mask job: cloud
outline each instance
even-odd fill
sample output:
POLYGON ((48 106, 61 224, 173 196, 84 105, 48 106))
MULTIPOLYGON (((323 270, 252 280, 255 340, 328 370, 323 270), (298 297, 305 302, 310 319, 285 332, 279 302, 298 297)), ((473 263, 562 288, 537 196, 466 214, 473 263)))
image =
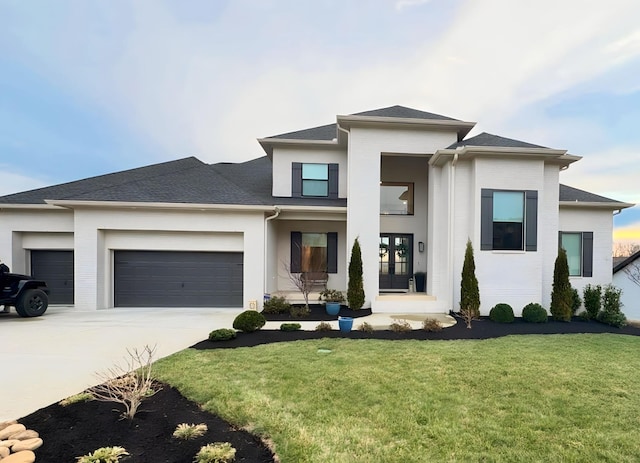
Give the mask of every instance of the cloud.
POLYGON ((396 10, 401 11, 405 9, 424 4, 429 2, 431 0, 397 0, 395 6, 396 10))

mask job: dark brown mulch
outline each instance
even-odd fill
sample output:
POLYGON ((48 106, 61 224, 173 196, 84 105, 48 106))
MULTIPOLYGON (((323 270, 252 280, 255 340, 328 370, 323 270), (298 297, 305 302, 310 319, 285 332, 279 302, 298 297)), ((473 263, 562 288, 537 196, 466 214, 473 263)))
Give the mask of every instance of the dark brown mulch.
POLYGON ((309 304, 310 311, 309 315, 298 318, 293 318, 289 313, 279 314, 263 314, 268 321, 282 321, 286 322, 305 321, 324 321, 337 320, 338 316, 357 318, 371 315, 371 309, 366 309, 352 310, 345 306, 341 306, 339 313, 336 315, 328 315, 323 304, 309 304))
MULTIPOLYGON (((244 431, 235 429, 229 424, 189 401, 168 385, 162 385, 162 390, 144 402, 141 410, 131 422, 119 419, 119 412, 113 411, 115 404, 94 401, 74 404, 65 407, 55 404, 37 411, 19 420, 29 428, 39 432, 45 444, 36 451, 38 461, 49 462, 74 462, 76 457, 87 454, 100 447, 117 445, 125 448, 132 455, 121 459, 121 463, 190 463, 201 446, 213 442, 230 442, 237 450, 236 462, 275 462, 273 454, 258 438, 244 431), (179 423, 206 423, 210 431, 203 437, 193 441, 179 441, 170 437, 179 423)), ((586 322, 576 318, 570 323, 554 321, 550 319, 548 323, 526 323, 519 319, 510 324, 500 324, 483 318, 474 322, 471 330, 460 320, 452 327, 436 332, 417 330, 406 333, 386 331, 342 333, 338 331, 325 332, 307 331, 285 332, 277 330, 261 330, 254 333, 238 333, 237 339, 220 342, 202 341, 191 347, 198 349, 233 348, 253 346, 267 343, 333 337, 344 337, 353 339, 422 340, 486 339, 519 334, 613 333, 640 336, 640 328, 632 326, 616 328, 593 321, 586 322)), ((316 308, 310 317, 301 320, 317 320, 325 316, 316 308)), ((296 321, 283 316, 282 321, 296 321)), ((359 311, 356 315, 367 314, 359 311)))

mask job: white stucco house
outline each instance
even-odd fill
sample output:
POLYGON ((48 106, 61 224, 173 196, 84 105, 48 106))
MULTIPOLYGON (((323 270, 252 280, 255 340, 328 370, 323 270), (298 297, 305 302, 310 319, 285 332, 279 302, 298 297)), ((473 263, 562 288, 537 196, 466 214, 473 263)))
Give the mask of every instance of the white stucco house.
POLYGON ((626 317, 630 320, 640 321, 640 251, 639 251, 626 258, 620 258, 620 261, 614 264, 612 283, 622 290, 621 301, 623 305, 622 310, 626 317))
POLYGON ((326 269, 330 288, 346 290, 351 246, 358 236, 362 249, 366 306, 377 312, 446 312, 458 309, 460 277, 467 238, 473 242, 484 315, 498 302, 510 303, 517 314, 529 301, 549 306, 554 264, 559 244, 568 250, 573 287, 611 283, 612 214, 631 205, 559 184, 562 171, 581 158, 558 150, 484 133, 466 139, 474 123, 398 106, 337 117, 334 123, 257 140, 267 155, 244 163, 206 164, 192 157, 0 197, 0 258, 14 271, 31 273, 49 282, 52 303, 71 304, 88 311, 113 307, 164 306, 261 307, 264 294, 293 291, 285 266, 296 272, 326 269), (426 273, 425 291, 409 293, 409 280, 417 271, 426 273))

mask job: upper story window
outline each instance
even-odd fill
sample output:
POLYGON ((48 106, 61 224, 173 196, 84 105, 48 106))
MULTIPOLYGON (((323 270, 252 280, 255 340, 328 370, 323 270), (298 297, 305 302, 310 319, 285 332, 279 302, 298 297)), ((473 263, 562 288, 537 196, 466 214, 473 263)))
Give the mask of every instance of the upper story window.
POLYGON ((481 250, 514 250, 537 251, 537 191, 518 191, 483 189, 481 193, 481 250))
POLYGON ((326 163, 294 163, 292 165, 292 197, 330 198, 334 199, 338 198, 338 164, 326 163))
POLYGON ((310 164, 302 163, 302 196, 328 197, 328 182, 329 184, 328 164, 310 164))
POLYGON ((414 211, 414 183, 382 182, 380 186, 380 215, 413 215, 414 211))

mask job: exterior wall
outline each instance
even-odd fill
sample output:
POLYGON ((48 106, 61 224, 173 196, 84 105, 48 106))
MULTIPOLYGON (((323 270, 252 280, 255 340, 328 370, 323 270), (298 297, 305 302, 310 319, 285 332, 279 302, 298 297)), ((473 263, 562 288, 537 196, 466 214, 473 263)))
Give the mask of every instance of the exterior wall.
MULTIPOLYGON (((622 269, 615 273, 612 278, 612 283, 614 285, 622 290, 621 299, 622 305, 623 303, 622 310, 628 320, 640 321, 640 285, 634 282, 626 272, 622 269)), ((640 274, 640 259, 637 259, 625 268, 635 274, 640 274)))
POLYGON ((349 250, 356 237, 358 238, 362 249, 364 289, 366 298, 365 307, 371 306, 379 292, 378 283, 378 251, 380 228, 379 212, 380 208, 379 193, 381 154, 414 154, 427 156, 439 149, 455 142, 458 136, 453 132, 430 132, 414 130, 400 130, 361 128, 353 127, 350 131, 348 153, 348 191, 349 205, 347 213, 347 241, 349 250))
POLYGON ((423 157, 382 156, 381 167, 381 181, 392 182, 409 182, 414 184, 414 215, 380 215, 380 233, 402 233, 413 234, 414 246, 413 272, 428 270, 425 252, 419 253, 418 248, 418 242, 427 243, 427 218, 428 196, 428 158, 423 157))
POLYGON ((272 164, 273 166, 273 178, 272 195, 278 197, 291 197, 292 189, 292 162, 317 163, 335 163, 339 164, 338 177, 338 198, 347 198, 347 180, 348 176, 347 167, 347 158, 346 151, 337 149, 327 149, 309 148, 305 149, 299 148, 286 148, 278 147, 273 150, 272 164))
POLYGON ((452 196, 450 189, 452 168, 450 164, 440 167, 430 165, 429 177, 428 218, 427 222, 429 239, 427 243, 427 284, 426 289, 427 293, 434 296, 451 309, 452 283, 452 255, 450 251, 451 209, 452 211, 450 200, 452 196))
MULTIPOLYGON (((466 241, 465 231, 471 231, 470 235, 473 244, 477 278, 479 282, 482 315, 487 315, 492 307, 498 303, 507 303, 512 306, 516 315, 520 314, 523 307, 530 302, 543 302, 543 280, 546 248, 555 240, 551 235, 556 235, 555 241, 557 244, 557 228, 553 227, 553 211, 551 207, 552 201, 545 199, 547 195, 554 195, 557 199, 557 189, 546 193, 545 188, 549 186, 548 177, 543 161, 485 158, 476 158, 466 174, 460 167, 456 175, 456 210, 454 252, 454 286, 459 288, 466 241), (484 251, 480 249, 480 234, 481 192, 483 188, 514 190, 538 190, 538 225, 537 252, 516 251, 484 251), (473 191, 465 191, 470 185, 473 191), (544 218, 552 223, 543 223, 544 218), (472 199, 466 202, 467 197, 472 199)), ((454 292, 454 307, 459 308, 459 290, 454 292)))
POLYGON ((72 234, 74 230, 74 220, 72 211, 64 209, 34 210, 25 210, 5 209, 0 211, 0 250, 0 260, 10 267, 11 271, 18 273, 30 273, 30 267, 29 249, 73 249, 72 234))
POLYGON ((291 255, 291 231, 315 233, 338 232, 338 272, 334 274, 329 274, 327 288, 347 291, 347 266, 348 258, 347 253, 351 252, 351 244, 347 248, 346 237, 346 225, 344 221, 344 216, 330 216, 323 220, 318 220, 318 216, 314 214, 307 217, 291 215, 284 215, 285 219, 277 220, 277 240, 276 244, 277 252, 276 260, 277 264, 277 290, 284 291, 298 291, 290 280, 285 265, 290 265, 291 255))
POLYGON ((571 285, 582 295, 583 289, 587 284, 598 285, 606 285, 612 282, 613 223, 611 210, 589 209, 582 207, 568 207, 562 206, 560 210, 560 216, 559 231, 568 232, 593 232, 593 277, 570 277, 571 285))

